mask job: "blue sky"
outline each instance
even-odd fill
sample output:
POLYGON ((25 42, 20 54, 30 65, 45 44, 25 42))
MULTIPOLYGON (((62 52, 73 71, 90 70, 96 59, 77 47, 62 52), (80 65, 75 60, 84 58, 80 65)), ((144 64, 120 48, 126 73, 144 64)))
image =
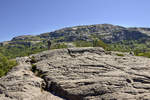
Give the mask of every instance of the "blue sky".
POLYGON ((150 0, 0 0, 0 41, 3 41, 10 40, 12 37, 22 35, 34 35, 39 34, 44 32, 48 32, 65 27, 80 25, 99 24, 108 23, 116 25, 120 25, 130 27, 130 26, 135 27, 133 26, 144 27, 150 27, 150 8, 149 3, 150 5, 150 0))

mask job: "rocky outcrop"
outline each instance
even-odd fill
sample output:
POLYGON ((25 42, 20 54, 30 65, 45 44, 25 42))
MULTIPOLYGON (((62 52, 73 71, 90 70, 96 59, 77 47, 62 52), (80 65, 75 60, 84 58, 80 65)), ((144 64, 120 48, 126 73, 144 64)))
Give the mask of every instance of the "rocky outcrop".
POLYGON ((19 65, 15 67, 5 76, 1 78, 0 79, 0 100, 64 100, 60 98, 56 96, 55 96, 48 92, 42 89, 44 88, 41 87, 45 87, 46 84, 45 84, 44 80, 36 76, 35 75, 31 70, 31 66, 30 63, 28 63, 24 62, 29 60, 28 56, 23 58, 16 59, 18 60, 19 65))
MULTIPOLYGON (((138 57, 125 53, 113 52, 105 51, 101 48, 94 48, 90 47, 88 48, 75 48, 55 50, 47 51, 37 54, 32 55, 28 58, 19 58, 20 65, 18 67, 14 67, 11 72, 10 72, 5 76, 0 79, 0 100, 32 100, 38 97, 40 100, 45 100, 39 98, 44 96, 41 91, 49 91, 45 93, 51 92, 68 100, 149 100, 150 96, 150 58, 138 57), (37 77, 30 71, 31 67, 30 63, 34 58, 34 66, 35 72, 40 78, 37 77), (43 83, 42 88, 41 90, 41 84, 43 83)), ((52 100, 48 98, 47 100, 52 100)))
POLYGON ((150 32, 149 28, 145 28, 146 32, 144 31, 139 30, 135 28, 128 28, 115 25, 107 24, 98 24, 94 25, 90 25, 78 26, 65 28, 58 30, 57 30, 53 32, 46 33, 39 35, 39 37, 44 38, 59 39, 60 37, 64 37, 63 39, 59 40, 60 42, 65 41, 70 42, 74 41, 79 40, 89 41, 92 40, 91 36, 95 36, 100 39, 107 43, 114 43, 127 40, 136 40, 138 41, 150 39, 150 38, 146 33, 150 32))

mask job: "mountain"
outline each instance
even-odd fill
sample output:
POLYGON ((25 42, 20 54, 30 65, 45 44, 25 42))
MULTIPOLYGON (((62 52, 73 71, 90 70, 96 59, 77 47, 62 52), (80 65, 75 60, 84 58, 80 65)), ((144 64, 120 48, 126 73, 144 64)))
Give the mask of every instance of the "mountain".
POLYGON ((135 51, 138 53, 149 52, 150 50, 150 28, 138 28, 134 27, 128 28, 120 26, 108 24, 98 24, 96 25, 88 25, 71 27, 65 28, 51 32, 44 33, 39 35, 35 36, 28 35, 15 37, 10 41, 8 41, 0 43, 0 52, 2 52, 5 56, 9 56, 9 58, 13 58, 13 57, 29 55, 30 54, 35 53, 46 50, 47 48, 47 41, 49 38, 52 42, 52 49, 62 48, 66 48, 71 43, 72 46, 92 46, 93 40, 97 39, 101 40, 107 44, 109 45, 110 50, 121 51, 135 51), (15 53, 13 52, 18 52, 16 54, 11 55, 11 53, 15 53), (18 54, 18 53, 19 52, 21 53, 18 54))
POLYGON ((16 59, 19 65, 13 68, 7 75, 0 78, 0 100, 62 100, 62 99, 52 95, 51 93, 61 97, 65 100, 149 100, 150 96, 150 73, 149 75, 150 69, 150 60, 149 58, 133 56, 128 53, 122 53, 118 52, 106 51, 99 47, 95 48, 91 47, 86 47, 84 48, 74 48, 54 50, 45 51, 37 54, 32 55, 28 57, 22 57, 16 59))
POLYGON ((91 36, 93 36, 93 35, 103 40, 104 42, 109 43, 119 42, 125 40, 139 40, 148 39, 150 38, 147 34, 147 33, 149 34, 150 33, 150 29, 146 28, 144 29, 146 30, 139 28, 127 28, 119 26, 117 26, 109 24, 97 24, 99 25, 95 25, 79 26, 73 27, 61 29, 56 31, 43 34, 39 35, 40 38, 47 38, 56 39, 62 37, 64 37, 65 38, 61 40, 64 41, 68 41, 70 42, 78 40, 91 40, 91 36))
POLYGON ((77 26, 73 27, 65 28, 51 32, 44 33, 40 35, 36 36, 31 36, 29 35, 25 36, 21 36, 15 37, 11 40, 13 41, 26 40, 31 40, 37 41, 45 39, 49 39, 53 40, 54 39, 59 39, 56 41, 61 42, 70 42, 78 40, 87 40, 85 41, 91 40, 91 37, 94 36, 95 36, 103 40, 104 42, 109 43, 119 42, 125 40, 138 40, 149 39, 150 32, 150 28, 127 28, 119 26, 117 26, 109 24, 96 24, 98 25, 93 25, 77 26))

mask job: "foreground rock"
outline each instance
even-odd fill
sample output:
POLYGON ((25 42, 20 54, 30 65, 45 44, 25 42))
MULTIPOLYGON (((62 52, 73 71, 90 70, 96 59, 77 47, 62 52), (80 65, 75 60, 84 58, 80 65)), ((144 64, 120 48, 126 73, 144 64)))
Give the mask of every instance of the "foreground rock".
POLYGON ((66 50, 68 49, 61 50, 49 51, 34 55, 37 61, 38 61, 36 64, 38 72, 42 75, 42 78, 46 81, 47 87, 45 88, 49 91, 53 92, 58 95, 66 98, 72 100, 110 100, 121 99, 127 100, 131 99, 142 100, 149 99, 150 97, 150 59, 142 57, 138 57, 127 54, 122 55, 118 55, 118 53, 112 52, 107 52, 100 48, 76 48, 66 50))
POLYGON ((28 58, 23 58, 23 60, 19 59, 20 65, 22 66, 14 68, 7 76, 0 79, 0 100, 39 100, 45 100, 42 98, 47 98, 47 100, 53 100, 47 95, 49 91, 57 95, 65 98, 68 100, 149 100, 150 96, 150 59, 142 57, 138 57, 127 54, 121 54, 117 52, 111 52, 105 51, 101 48, 73 48, 71 49, 66 49, 46 51, 38 54, 32 55, 36 62, 34 66, 36 65, 35 70, 35 74, 42 78, 37 77, 30 71, 31 65, 27 63, 31 60, 28 58), (44 88, 41 90, 41 83, 44 88), (44 91, 44 95, 42 95, 42 91, 44 91), (24 83, 23 85, 19 83, 24 83), (16 75, 15 77, 12 75, 16 75), (24 74, 21 73, 24 72, 24 74))
POLYGON ((0 100, 64 100, 60 98, 55 96, 50 93, 43 90, 42 87, 44 87, 46 85, 43 79, 40 78, 34 75, 35 74, 31 71, 31 67, 30 63, 28 63, 24 62, 30 59, 27 57, 23 57, 25 58, 21 58, 17 59, 19 65, 13 68, 8 74, 9 75, 3 76, 5 77, 0 78, 0 100))

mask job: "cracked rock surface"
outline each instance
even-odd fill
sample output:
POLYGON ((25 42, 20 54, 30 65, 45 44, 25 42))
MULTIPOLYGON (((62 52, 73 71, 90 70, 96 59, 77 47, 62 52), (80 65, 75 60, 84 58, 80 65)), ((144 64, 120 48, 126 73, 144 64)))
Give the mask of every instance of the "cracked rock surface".
POLYGON ((48 92, 43 90, 41 87, 43 86, 41 85, 46 85, 43 79, 40 78, 34 75, 35 74, 31 71, 31 67, 30 63, 25 63, 27 62, 25 61, 30 59, 27 57, 23 57, 16 60, 18 61, 19 65, 15 67, 5 76, 1 78, 0 79, 0 100, 64 100, 60 98, 56 96, 55 96, 48 92))
POLYGON ((105 51, 101 48, 73 48, 69 49, 65 49, 52 51, 49 51, 34 55, 37 61, 39 61, 35 64, 37 65, 37 69, 43 74, 43 78, 47 83, 47 89, 50 91, 54 92, 56 94, 71 100, 123 100, 130 100, 128 99, 137 100, 145 100, 150 99, 150 59, 142 57, 138 57, 127 54, 127 53, 122 56, 118 56, 117 57, 116 52, 111 52, 105 51))
MULTIPOLYGON (((75 48, 55 50, 46 51, 41 53, 32 55, 37 62, 35 63, 36 67, 36 70, 41 78, 35 76, 30 70, 32 66, 28 62, 30 59, 27 57, 19 58, 20 66, 13 68, 11 72, 10 72, 5 76, 0 79, 0 100, 54 100, 47 97, 48 91, 55 94, 68 100, 150 100, 150 58, 140 57, 134 56, 127 53, 121 53, 125 56, 120 56, 116 55, 120 52, 111 52, 105 51, 101 48, 94 48, 90 47, 88 48, 75 48), (42 91, 40 87, 43 82, 45 86, 44 95, 42 95, 43 92, 38 91, 42 91), (46 97, 48 99, 42 99, 46 97)), ((58 99, 53 99, 56 100, 58 99)))

